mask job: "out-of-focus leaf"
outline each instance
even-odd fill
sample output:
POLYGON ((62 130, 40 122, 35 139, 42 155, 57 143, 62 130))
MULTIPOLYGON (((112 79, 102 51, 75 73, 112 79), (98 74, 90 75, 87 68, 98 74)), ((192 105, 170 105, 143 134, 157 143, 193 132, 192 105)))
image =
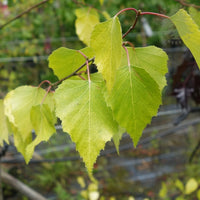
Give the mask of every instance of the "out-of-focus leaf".
POLYGON ((91 32, 92 32, 95 25, 99 23, 99 16, 96 10, 92 8, 80 8, 78 9, 77 9, 75 13, 76 13, 77 18, 75 23, 76 31, 76 32, 80 39, 81 40, 87 45, 89 46, 90 42, 90 40, 91 32))
POLYGON ((197 182, 194 178, 190 178, 187 182, 185 188, 185 194, 189 195, 190 194, 195 191, 198 187, 198 183, 197 182))

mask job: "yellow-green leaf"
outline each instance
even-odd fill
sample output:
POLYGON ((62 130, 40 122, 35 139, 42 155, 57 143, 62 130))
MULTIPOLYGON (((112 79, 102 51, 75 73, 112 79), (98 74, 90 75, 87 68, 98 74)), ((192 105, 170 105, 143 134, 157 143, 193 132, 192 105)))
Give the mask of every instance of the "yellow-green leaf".
POLYGON ((176 178, 175 185, 179 190, 183 192, 184 190, 184 186, 182 182, 178 179, 177 180, 176 178))
POLYGON ((111 110, 107 106, 102 93, 103 88, 102 84, 98 84, 93 82, 88 81, 76 80, 66 80, 59 86, 55 93, 56 107, 56 114, 62 121, 63 130, 70 134, 72 141, 76 143, 76 148, 83 159, 90 175, 92 173, 93 165, 96 161, 96 159, 100 152, 100 150, 104 149, 105 143, 111 139, 113 135, 117 132, 118 128, 117 123, 113 119, 111 110))
POLYGON ((189 14, 190 14, 192 18, 199 27, 200 29, 200 11, 199 11, 193 7, 190 7, 189 10, 189 14))
POLYGON ((76 32, 80 39, 82 41, 87 45, 89 46, 90 42, 90 39, 91 33, 95 25, 99 23, 99 16, 96 10, 92 8, 78 8, 80 9, 76 9, 75 13, 77 18, 75 22, 76 32))
POLYGON ((198 187, 198 183, 197 182, 194 178, 190 178, 187 182, 185 188, 185 194, 189 195, 190 194, 195 191, 198 187))
MULTIPOLYGON (((165 74, 166 74, 168 70, 167 63, 168 57, 166 53, 161 49, 154 46, 150 46, 146 47, 136 48, 134 49, 130 47, 127 47, 129 54, 130 60, 130 64, 134 66, 136 66, 143 69, 150 74, 151 77, 156 81, 159 86, 161 93, 164 86, 166 86, 166 79, 165 74)), ((125 66, 128 64, 127 61, 127 56, 125 51, 123 48, 122 53, 122 58, 120 66, 125 66)))
POLYGON ((85 188, 86 186, 85 182, 82 176, 79 176, 77 179, 77 181, 81 187, 81 188, 85 188))
POLYGON ((197 196, 198 200, 200 200, 200 188, 197 192, 197 196))
POLYGON ((150 123, 152 117, 156 115, 160 104, 161 104, 161 94, 159 88, 157 84, 145 70, 134 66, 123 66, 125 67, 120 67, 117 71, 115 82, 113 89, 110 95, 107 100, 112 109, 114 117, 121 127, 125 128, 130 135, 133 140, 135 146, 136 146, 142 134, 143 129, 145 128, 148 123, 150 123))
POLYGON ((115 146, 118 154, 119 154, 119 149, 120 141, 122 137, 125 132, 125 129, 120 127, 119 128, 119 129, 117 133, 113 136, 113 139, 112 137, 115 146))
POLYGON ((103 11, 102 13, 106 20, 109 20, 111 17, 107 11, 103 11))
POLYGON ((26 154, 25 158, 27 163, 31 158, 32 156, 36 145, 43 141, 48 141, 52 134, 56 132, 54 125, 56 121, 55 120, 55 116, 54 112, 52 112, 47 104, 39 104, 41 105, 33 106, 31 109, 30 118, 31 116, 31 122, 35 131, 37 136, 36 137, 26 148, 26 154))
POLYGON ((4 111, 4 107, 3 100, 0 99, 0 146, 3 146, 3 141, 6 141, 4 142, 9 143, 8 136, 9 138, 9 130, 6 117, 4 111))
POLYGON ((109 91, 112 89, 114 83, 114 79, 116 71, 120 64, 121 60, 121 55, 122 35, 120 23, 118 17, 114 17, 109 20, 105 22, 97 24, 94 29, 91 35, 91 37, 90 46, 94 49, 95 53, 95 62, 97 65, 98 69, 102 74, 105 80, 106 80, 106 84, 109 91))
POLYGON ((194 21, 192 18, 185 10, 181 9, 176 13, 176 14, 170 17, 171 20, 175 25, 181 38, 185 44, 190 50, 194 57, 199 67, 200 65, 200 31, 198 26, 194 21))
POLYGON ((163 182, 162 181, 162 186, 159 192, 159 197, 162 198, 166 198, 167 194, 167 187, 165 183, 163 182))
POLYGON ((176 200, 185 200, 184 196, 179 196, 174 199, 176 200))
POLYGON ((31 143, 32 141, 32 134, 27 135, 26 138, 23 138, 23 136, 14 125, 11 125, 13 133, 14 139, 14 143, 18 151, 23 155, 25 160, 26 160, 26 149, 27 145, 31 143))
MULTIPOLYGON (((55 75, 60 79, 61 79, 71 74, 83 64, 86 62, 85 58, 76 50, 71 49, 63 47, 62 47, 52 52, 48 59, 49 61, 49 67, 53 69, 55 75)), ((85 48, 80 50, 82 52, 89 58, 92 58, 94 55, 94 53, 92 49, 88 47, 85 48)))
POLYGON ((100 4, 103 5, 104 1, 105 0, 99 0, 100 4))
MULTIPOLYGON (((7 94, 4 100, 5 109, 5 113, 9 120, 12 125, 13 135, 14 133, 15 146, 17 147, 18 151, 22 153, 25 158, 28 163, 29 160, 25 157, 27 157, 26 148, 32 141, 32 130, 34 129, 33 125, 31 121, 31 110, 33 106, 40 105, 46 93, 46 91, 40 88, 29 86, 21 86, 12 91, 7 94)), ((54 101, 52 95, 53 94, 48 94, 43 102, 48 105, 52 112, 54 111, 54 101)))

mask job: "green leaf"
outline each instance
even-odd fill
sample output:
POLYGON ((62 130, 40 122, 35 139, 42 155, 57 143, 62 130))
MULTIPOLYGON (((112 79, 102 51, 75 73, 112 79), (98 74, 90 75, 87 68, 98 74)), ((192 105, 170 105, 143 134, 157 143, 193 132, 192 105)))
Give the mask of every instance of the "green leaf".
MULTIPOLYGON (((146 47, 136 48, 134 49, 130 47, 127 47, 129 53, 130 61, 130 62, 132 66, 136 66, 143 69, 150 74, 152 78, 156 81, 159 86, 159 87, 162 92, 163 87, 166 85, 166 81, 165 74, 166 74, 168 70, 167 63, 168 57, 166 53, 161 49, 154 46, 150 46, 146 47)), ((128 65, 127 61, 127 57, 126 53, 123 48, 122 54, 122 58, 120 66, 124 66, 128 65)))
POLYGON ((174 199, 176 200, 185 200, 184 196, 179 196, 174 199))
POLYGON ((177 180, 176 178, 175 185, 179 190, 183 192, 184 190, 184 186, 182 182, 178 179, 177 180))
POLYGON ((181 38, 185 44, 190 50, 194 57, 199 67, 200 65, 200 32, 199 28, 196 23, 195 23, 191 17, 185 10, 181 9, 176 13, 176 14, 169 18, 171 19, 171 20, 175 25, 181 38))
MULTIPOLYGON (((32 135, 31 133, 24 138, 23 136, 14 125, 11 125, 14 138, 14 143, 18 151, 23 155, 25 160, 26 160, 26 149, 27 145, 31 143, 32 141, 32 135)), ((28 164, 28 159, 27 162, 28 164)))
POLYGON ((116 148, 118 155, 119 153, 119 149, 120 141, 122 137, 125 132, 125 129, 124 129, 120 127, 119 128, 119 129, 117 133, 113 136, 113 141, 116 148))
POLYGON ((107 21, 102 23, 97 24, 94 29, 91 36, 90 46, 94 49, 95 53, 95 62, 97 65, 99 72, 101 72, 103 76, 106 81, 107 87, 109 91, 113 88, 114 79, 116 71, 120 64, 121 58, 121 54, 122 36, 120 23, 118 17, 114 17, 107 21))
POLYGON ((107 11, 103 11, 102 13, 106 20, 109 20, 111 17, 107 11))
POLYGON ((198 200, 200 200, 200 188, 197 192, 197 196, 198 200))
POLYGON ((185 188, 185 194, 189 195, 190 194, 195 191, 198 187, 198 183, 197 182, 194 178, 190 178, 187 182, 185 188))
POLYGON ((63 130, 70 134, 72 141, 76 143, 76 148, 79 152, 84 161, 89 173, 91 174, 93 166, 100 151, 100 150, 104 149, 105 143, 111 139, 113 135, 117 132, 118 126, 113 120, 111 109, 107 107, 102 92, 103 84, 98 84, 93 82, 73 80, 66 80, 59 86, 55 93, 56 107, 56 114, 62 121, 63 130))
POLYGON ((99 23, 99 16, 96 10, 92 8, 78 8, 80 9, 76 9, 75 13, 77 18, 75 22, 76 32, 80 39, 81 40, 87 45, 89 46, 90 42, 90 39, 91 33, 95 25, 99 23))
POLYGON ((78 176, 77 178, 77 182, 78 182, 82 189, 86 187, 86 184, 83 177, 82 176, 78 176))
POLYGON ((4 107, 3 100, 0 99, 0 146, 3 146, 3 141, 6 141, 4 142, 9 143, 8 136, 9 138, 9 130, 6 117, 4 113, 4 107))
MULTIPOLYGON (((13 135, 14 133, 15 146, 17 147, 18 151, 22 153, 25 158, 27 163, 29 161, 27 158, 26 147, 31 143, 32 139, 32 131, 34 127, 33 126, 31 120, 31 111, 32 107, 41 104, 42 101, 46 93, 46 91, 40 88, 28 86, 21 86, 12 91, 7 94, 4 100, 5 109, 5 113, 9 120, 12 125, 13 135)), ((52 95, 54 94, 48 94, 44 101, 44 103, 48 105, 52 112, 54 111, 54 101, 52 95)))
POLYGON ((130 135, 133 140, 135 146, 136 146, 142 134, 143 129, 145 128, 148 123, 150 123, 152 117, 157 114, 158 107, 161 103, 161 94, 159 88, 157 84, 145 70, 137 67, 132 66, 128 67, 129 66, 125 66, 118 69, 117 72, 114 86, 112 92, 108 98, 108 102, 112 109, 114 117, 121 127, 125 128, 130 135))
MULTIPOLYGON (((71 49, 63 47, 61 47, 54 51, 53 52, 49 57, 48 59, 49 61, 49 67, 53 69, 55 75, 60 79, 61 79, 71 74, 83 64, 86 62, 85 58, 76 50, 71 49)), ((88 47, 85 48, 80 50, 82 52, 89 58, 92 58, 94 55, 94 53, 92 49, 88 47)), ((86 70, 86 67, 85 68, 86 70)))
POLYGON ((48 141, 52 134, 56 132, 54 125, 56 121, 55 120, 55 114, 52 112, 47 104, 42 104, 35 106, 32 107, 31 112, 31 120, 32 124, 37 136, 36 137, 26 148, 26 155, 25 157, 28 162, 30 160, 32 156, 36 145, 37 145, 42 141, 48 141))
POLYGON ((189 14, 190 14, 192 18, 199 27, 200 29, 200 12, 196 9, 193 7, 189 7, 189 14))
POLYGON ((104 1, 105 0, 99 0, 100 4, 103 5, 104 1))
POLYGON ((168 190, 167 191, 167 187, 166 184, 162 182, 162 186, 159 192, 159 197, 162 198, 166 198, 168 190))

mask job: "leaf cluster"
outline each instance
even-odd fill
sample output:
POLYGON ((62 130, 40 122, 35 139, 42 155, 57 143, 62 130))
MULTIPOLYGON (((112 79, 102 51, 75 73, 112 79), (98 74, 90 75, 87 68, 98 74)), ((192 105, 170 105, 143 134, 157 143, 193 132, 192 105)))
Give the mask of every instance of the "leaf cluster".
MULTIPOLYGON (((167 55, 162 49, 152 46, 136 48, 129 42, 125 41, 125 37, 122 33, 122 27, 120 22, 118 16, 124 10, 100 23, 100 16, 96 9, 89 7, 76 10, 76 31, 79 37, 88 47, 79 50, 75 50, 63 47, 56 50, 49 56, 49 67, 52 69, 59 80, 53 84, 46 80, 37 87, 27 86, 21 86, 10 92, 6 96, 1 106, 1 117, 5 127, 7 117, 13 133, 16 147, 23 155, 27 163, 30 161, 36 145, 43 141, 47 141, 55 131, 54 125, 58 117, 62 122, 63 130, 69 134, 85 164, 90 175, 92 175, 93 166, 101 150, 103 150, 107 141, 113 140, 119 152, 119 142, 124 132, 128 133, 136 146, 140 138, 145 127, 151 122, 151 118, 156 115, 158 109, 162 101, 162 90, 166 84, 165 75, 167 72, 167 55), (98 72, 94 74, 90 73, 90 64, 96 64, 98 72), (45 82, 50 86, 45 90, 40 87, 45 82), (32 137, 32 130, 34 130, 36 135, 34 139, 32 137), (128 43, 131 47, 125 47, 128 43)), ((199 27, 188 13, 181 9, 174 15, 170 17, 156 13, 148 12, 142 12, 132 8, 128 10, 136 11, 136 24, 138 16, 148 14, 169 19, 176 27, 184 43, 189 47, 195 58, 198 65, 200 65, 199 55, 200 37, 199 27)), ((7 132, 3 139, 7 141, 7 132)), ((193 16, 196 16, 195 11, 193 16)))

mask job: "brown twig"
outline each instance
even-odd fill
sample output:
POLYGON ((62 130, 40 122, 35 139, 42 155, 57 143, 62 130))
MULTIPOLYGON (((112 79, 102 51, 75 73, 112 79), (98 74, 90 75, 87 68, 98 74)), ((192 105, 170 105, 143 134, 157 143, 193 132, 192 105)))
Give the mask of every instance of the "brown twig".
POLYGON ((128 41, 126 41, 122 43, 124 44, 122 45, 127 45, 128 44, 131 48, 132 46, 133 50, 135 49, 134 44, 128 41))
POLYGON ((135 12, 136 14, 136 16, 133 24, 129 29, 122 37, 122 39, 126 37, 135 27, 135 26, 137 23, 138 19, 140 15, 152 15, 164 18, 168 18, 169 20, 169 16, 165 16, 167 15, 151 12, 143 12, 140 10, 138 10, 134 8, 125 8, 121 10, 114 16, 116 17, 120 15, 122 13, 130 10, 135 12))
POLYGON ((2 180, 4 183, 9 185, 16 189, 16 190, 20 192, 30 199, 31 200, 47 200, 46 198, 31 188, 20 181, 3 170, 1 169, 2 180))
POLYGON ((80 75, 82 74, 77 74, 82 80, 87 80, 82 76, 80 75))
POLYGON ((50 85, 47 89, 47 90, 41 102, 41 106, 43 104, 48 94, 51 90, 52 86, 50 85))
POLYGON ((160 17, 169 19, 170 17, 166 15, 158 13, 150 12, 141 12, 140 15, 152 15, 160 17))
POLYGON ((49 80, 45 80, 41 82, 38 86, 39 89, 44 83, 49 83, 47 84, 51 85, 51 82, 49 80))
POLYGON ((134 29, 139 17, 141 13, 141 12, 139 9, 138 12, 136 14, 135 20, 133 24, 129 29, 122 37, 122 39, 125 37, 134 29))
POLYGON ((114 16, 118 16, 122 13, 130 10, 135 12, 137 15, 138 11, 138 10, 134 8, 125 8, 121 10, 114 16))
POLYGON ((89 83, 91 81, 90 78, 90 74, 89 65, 88 58, 84 53, 79 50, 77 52, 81 54, 86 60, 87 71, 88 79, 89 83))
POLYGON ((0 31, 2 29, 9 24, 16 20, 20 18, 24 15, 28 13, 32 10, 36 8, 49 1, 50 0, 44 0, 40 2, 41 3, 36 4, 33 6, 24 11, 8 21, 4 24, 0 26, 0 31))
POLYGON ((77 75, 77 72, 83 68, 83 67, 87 65, 87 62, 90 63, 90 62, 94 62, 95 57, 92 58, 88 60, 76 70, 72 73, 64 78, 52 84, 51 86, 54 87, 61 83, 65 80, 68 79, 73 76, 77 75))
POLYGON ((189 4, 187 3, 183 0, 174 0, 180 3, 181 5, 189 7, 193 7, 199 9, 200 7, 200 6, 193 4, 189 4))

